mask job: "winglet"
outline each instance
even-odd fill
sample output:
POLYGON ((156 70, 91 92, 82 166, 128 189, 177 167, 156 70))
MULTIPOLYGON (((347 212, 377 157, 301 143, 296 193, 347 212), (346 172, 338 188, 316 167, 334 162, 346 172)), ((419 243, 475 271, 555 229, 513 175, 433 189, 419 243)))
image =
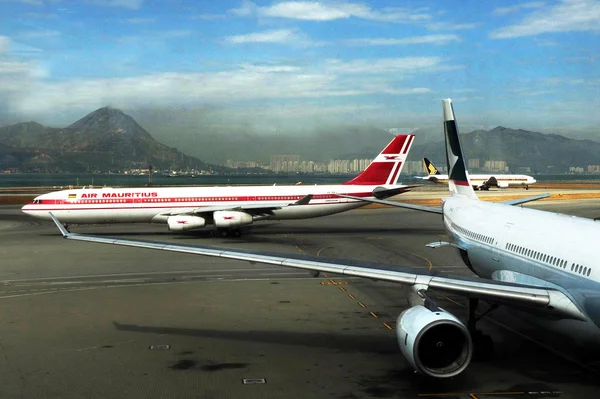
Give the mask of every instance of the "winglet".
POLYGON ((65 237, 66 238, 72 234, 62 225, 62 224, 53 214, 52 212, 49 212, 49 215, 56 225, 60 231, 64 238, 65 237))
POLYGON ((306 205, 309 203, 313 196, 313 194, 309 194, 305 196, 292 204, 293 205, 306 205))

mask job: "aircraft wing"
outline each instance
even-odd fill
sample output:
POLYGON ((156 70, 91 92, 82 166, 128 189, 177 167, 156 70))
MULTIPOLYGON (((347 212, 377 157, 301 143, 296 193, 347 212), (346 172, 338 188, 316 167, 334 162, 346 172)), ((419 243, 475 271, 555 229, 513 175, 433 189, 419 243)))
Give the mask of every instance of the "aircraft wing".
POLYGON ((539 195, 516 199, 499 202, 499 203, 507 205, 518 205, 530 202, 549 197, 552 194, 546 193, 545 194, 541 194, 539 195))
POLYGON ((239 250, 202 246, 177 245, 159 242, 113 238, 70 233, 62 225, 51 212, 51 217, 65 238, 73 240, 168 251, 244 261, 338 274, 348 276, 360 277, 426 288, 471 298, 483 299, 491 302, 548 313, 553 317, 587 320, 573 301, 561 291, 553 289, 479 279, 478 278, 441 276, 428 271, 407 267, 343 260, 328 261, 318 257, 239 250))
POLYGON ((290 206, 301 205, 305 205, 309 203, 313 196, 313 194, 309 194, 294 202, 288 202, 272 203, 267 205, 263 204, 253 204, 231 205, 212 206, 199 208, 187 208, 179 209, 163 213, 163 215, 173 216, 176 215, 199 215, 216 212, 217 211, 243 211, 253 215, 259 215, 271 212, 271 211, 290 206))
POLYGON ((443 212, 441 207, 424 206, 393 201, 385 200, 371 199, 367 199, 359 197, 350 196, 338 194, 338 196, 346 198, 360 200, 366 202, 374 203, 396 207, 400 207, 409 209, 422 211, 431 213, 442 214, 443 212))

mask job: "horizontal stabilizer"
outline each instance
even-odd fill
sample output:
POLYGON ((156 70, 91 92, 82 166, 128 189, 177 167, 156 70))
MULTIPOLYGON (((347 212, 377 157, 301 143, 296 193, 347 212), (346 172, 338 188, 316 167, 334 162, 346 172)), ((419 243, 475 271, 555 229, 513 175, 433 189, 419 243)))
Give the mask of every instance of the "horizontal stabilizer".
POLYGON ((382 199, 391 197, 411 190, 411 188, 420 187, 418 186, 400 186, 393 188, 389 189, 384 187, 376 187, 373 191, 373 195, 378 199, 382 199))
POLYGON ((547 193, 543 194, 542 194, 534 196, 510 200, 499 202, 500 204, 511 205, 519 205, 530 202, 550 197, 551 194, 547 193))

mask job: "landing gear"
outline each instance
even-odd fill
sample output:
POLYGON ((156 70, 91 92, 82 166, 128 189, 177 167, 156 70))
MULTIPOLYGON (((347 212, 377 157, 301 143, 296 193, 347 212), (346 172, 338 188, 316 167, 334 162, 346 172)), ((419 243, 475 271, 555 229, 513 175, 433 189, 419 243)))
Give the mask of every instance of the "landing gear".
POLYGON ((63 223, 63 227, 67 230, 67 232, 71 233, 70 232, 68 223, 63 223))
POLYGON ((491 360, 493 358, 494 352, 493 342, 490 336, 484 334, 476 328, 476 323, 492 311, 498 308, 498 305, 493 304, 484 312, 477 316, 477 308, 480 300, 471 298, 470 297, 468 307, 468 317, 467 328, 471 336, 473 342, 474 350, 473 356, 474 360, 483 361, 491 360))
POLYGON ((225 238, 226 237, 240 237, 241 235, 241 229, 236 228, 234 229, 230 229, 225 228, 221 229, 218 229, 218 233, 221 237, 225 238))

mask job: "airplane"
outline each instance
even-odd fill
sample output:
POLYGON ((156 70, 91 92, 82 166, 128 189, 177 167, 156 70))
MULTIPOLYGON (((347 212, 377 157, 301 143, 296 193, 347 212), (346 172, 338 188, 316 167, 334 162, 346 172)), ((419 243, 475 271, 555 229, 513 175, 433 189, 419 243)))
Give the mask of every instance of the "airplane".
MULTIPOLYGON (((536 180, 532 177, 527 175, 511 174, 469 174, 469 179, 474 189, 479 190, 489 190, 490 187, 505 188, 513 186, 520 187, 525 187, 527 191, 530 185, 536 183, 536 180)), ((428 176, 418 178, 436 183, 448 183, 448 174, 441 174, 431 161, 424 157, 423 160, 428 176)))
POLYGON ((323 272, 397 283, 406 286, 409 307, 398 316, 395 330, 400 350, 414 369, 425 376, 442 379, 455 376, 467 369, 475 349, 484 352, 493 350, 491 339, 475 327, 482 316, 502 305, 565 326, 574 336, 586 331, 598 338, 600 331, 600 259, 588 239, 600 236, 600 225, 592 220, 515 206, 547 197, 547 194, 495 203, 480 201, 472 188, 460 142, 451 99, 442 99, 450 196, 444 199, 440 208, 350 196, 354 199, 417 210, 440 215, 450 241, 427 244, 431 248, 448 247, 458 249, 463 263, 479 277, 452 276, 409 267, 305 257, 297 254, 279 254, 200 246, 192 246, 75 234, 69 233, 54 216, 50 215, 65 239, 178 252, 309 270, 313 276, 323 272), (468 315, 466 323, 437 305, 428 290, 465 297, 468 301, 468 315), (484 300, 491 306, 479 314, 479 306, 484 300))
POLYGON ((170 231, 177 232, 202 228, 212 224, 223 237, 241 235, 240 227, 261 220, 303 219, 329 215, 365 206, 365 202, 339 197, 338 192, 360 197, 388 198, 410 190, 411 186, 396 184, 414 139, 414 135, 397 135, 391 141, 363 172, 351 180, 339 185, 240 186, 216 187, 109 188, 63 190, 38 196, 22 208, 22 212, 38 218, 50 220, 47 212, 51 212, 65 224, 72 223, 86 224, 99 223, 166 223, 170 231))

